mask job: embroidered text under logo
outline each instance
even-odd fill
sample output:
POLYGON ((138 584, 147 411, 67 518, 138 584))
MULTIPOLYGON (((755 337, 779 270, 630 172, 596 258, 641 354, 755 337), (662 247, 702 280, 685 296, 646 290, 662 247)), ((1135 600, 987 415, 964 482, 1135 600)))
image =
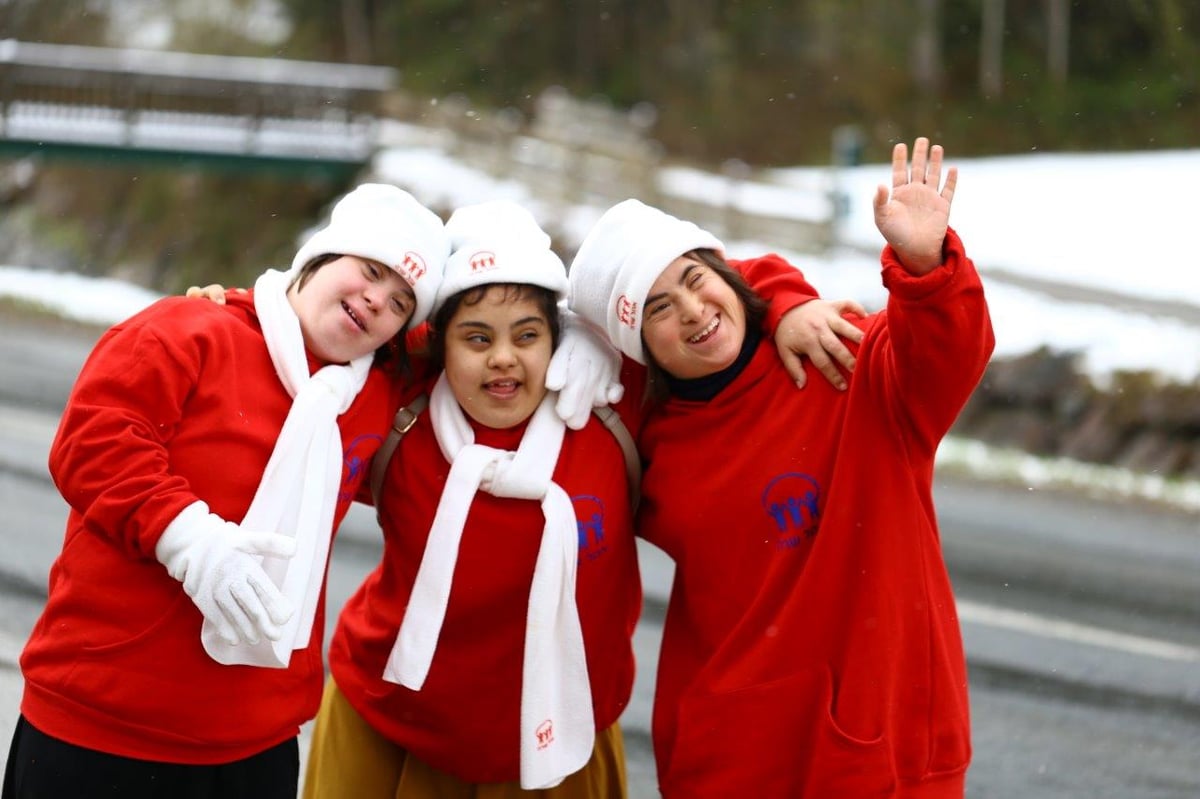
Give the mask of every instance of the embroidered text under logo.
POLYGON ((482 272, 496 268, 497 262, 495 254, 489 251, 481 251, 474 253, 469 259, 470 269, 472 273, 482 272))
POLYGON ((773 521, 777 531, 777 548, 784 549, 797 547, 806 538, 812 539, 818 532, 820 517, 820 486, 813 477, 801 473, 785 473, 772 479, 762 494, 761 503, 764 510, 773 521))
POLYGON ((552 720, 548 719, 538 725, 535 731, 538 750, 544 750, 554 741, 553 726, 552 720))
POLYGON ((397 270, 411 286, 415 286, 421 277, 426 273, 427 269, 426 265, 422 257, 418 253, 411 251, 407 251, 397 269, 397 270))
POLYGON ((617 301, 617 314, 620 322, 631 328, 636 328, 637 324, 638 304, 630 299, 625 295, 621 295, 617 301))

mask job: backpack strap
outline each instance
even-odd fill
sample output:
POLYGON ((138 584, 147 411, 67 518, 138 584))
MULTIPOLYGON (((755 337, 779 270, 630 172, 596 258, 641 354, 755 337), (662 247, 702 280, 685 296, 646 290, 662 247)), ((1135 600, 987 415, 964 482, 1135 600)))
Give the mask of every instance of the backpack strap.
POLYGON ((632 435, 624 423, 617 411, 610 406, 593 408, 593 412, 616 439, 622 451, 625 463, 628 482, 629 497, 632 510, 636 513, 640 498, 641 460, 632 435))
MULTIPOLYGON (((387 467, 401 439, 415 423, 419 415, 428 406, 428 395, 422 394, 413 399, 411 403, 398 409, 387 437, 372 459, 370 477, 370 489, 375 508, 379 508, 379 497, 387 467)), ((636 511, 640 497, 641 464, 634 439, 618 413, 610 405, 592 409, 593 413, 614 436, 622 451, 626 469, 631 507, 636 511)))

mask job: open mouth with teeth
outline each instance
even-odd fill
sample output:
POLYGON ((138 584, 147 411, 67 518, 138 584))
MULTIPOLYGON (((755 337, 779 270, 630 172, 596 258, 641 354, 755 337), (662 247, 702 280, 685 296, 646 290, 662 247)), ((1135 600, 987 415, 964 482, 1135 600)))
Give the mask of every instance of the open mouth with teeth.
POLYGON ((687 341, 692 344, 702 343, 711 337, 719 327, 720 323, 720 316, 714 316, 714 318, 701 330, 689 337, 687 341))
POLYGON ((484 390, 489 394, 497 397, 504 398, 515 395, 519 388, 520 383, 514 379, 500 379, 502 380, 489 381, 483 385, 484 390))
POLYGON ((366 332, 366 326, 364 322, 344 300, 341 304, 344 311, 359 328, 364 332, 366 332))

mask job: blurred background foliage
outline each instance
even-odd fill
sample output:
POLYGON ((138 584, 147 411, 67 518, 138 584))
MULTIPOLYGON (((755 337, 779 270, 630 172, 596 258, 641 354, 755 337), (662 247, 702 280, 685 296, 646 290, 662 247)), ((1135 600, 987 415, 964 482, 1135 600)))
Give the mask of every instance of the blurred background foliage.
MULTIPOLYGON (((578 97, 603 96, 620 108, 648 102, 658 113, 652 132, 670 159, 715 166, 733 157, 756 167, 830 163, 832 130, 851 123, 863 131, 862 159, 884 161, 893 142, 926 134, 959 157, 1032 151, 1136 150, 1195 147, 1200 126, 1200 3, 1190 0, 680 0, 0 0, 0 38, 110 46, 152 46, 194 52, 387 65, 401 70, 400 91, 420 103, 463 94, 478 108, 516 108, 530 118, 536 98, 549 86, 562 86, 578 97)), ((111 263, 138 262, 142 281, 170 291, 205 278, 242 281, 268 264, 290 261, 296 236, 344 186, 163 170, 49 166, 39 170, 40 203, 50 203, 53 240, 83 242, 96 271, 111 271, 111 263)))
POLYGON ((869 157, 885 157, 893 140, 927 133, 961 156, 1042 150, 1146 149, 1195 146, 1200 124, 1200 3, 1190 0, 691 0, 411 0, 280 0, 294 26, 281 55, 389 65, 402 69, 404 87, 432 97, 461 91, 480 104, 523 108, 546 86, 560 84, 579 96, 604 95, 621 107, 647 100, 659 110, 655 134, 671 154, 714 161, 734 157, 756 164, 823 163, 828 157, 831 128, 848 122, 865 126, 869 157))

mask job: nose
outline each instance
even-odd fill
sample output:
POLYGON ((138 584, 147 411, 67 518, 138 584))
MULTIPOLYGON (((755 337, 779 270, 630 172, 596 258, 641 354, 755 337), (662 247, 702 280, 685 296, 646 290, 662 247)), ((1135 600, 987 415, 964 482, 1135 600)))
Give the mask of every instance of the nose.
POLYGON ((498 369, 505 369, 514 365, 516 361, 514 349, 509 344, 502 342, 498 342, 491 349, 488 360, 488 364, 489 368, 498 369))
POLYGON ((681 321, 688 322, 699 320, 702 317, 704 304, 702 299, 696 294, 692 292, 684 292, 678 303, 681 321))
POLYGON ((388 293, 386 287, 373 283, 368 285, 364 288, 363 297, 369 309, 374 312, 378 312, 387 305, 388 297, 388 293))

